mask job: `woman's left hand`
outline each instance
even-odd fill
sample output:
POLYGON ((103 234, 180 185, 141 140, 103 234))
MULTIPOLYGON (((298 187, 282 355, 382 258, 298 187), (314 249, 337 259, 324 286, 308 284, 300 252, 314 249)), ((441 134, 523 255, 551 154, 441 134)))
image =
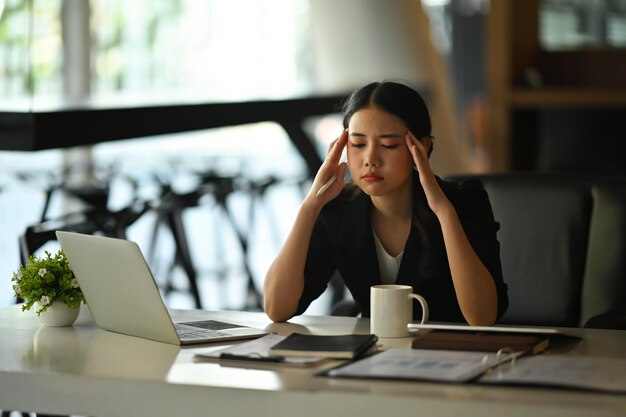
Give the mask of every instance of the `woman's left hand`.
POLYGON ((450 202, 440 187, 433 173, 429 164, 428 152, 432 143, 430 138, 425 140, 426 144, 419 140, 409 131, 405 136, 406 143, 415 163, 415 168, 418 172, 421 185, 424 191, 430 208, 437 216, 442 210, 451 208, 452 206, 450 202))

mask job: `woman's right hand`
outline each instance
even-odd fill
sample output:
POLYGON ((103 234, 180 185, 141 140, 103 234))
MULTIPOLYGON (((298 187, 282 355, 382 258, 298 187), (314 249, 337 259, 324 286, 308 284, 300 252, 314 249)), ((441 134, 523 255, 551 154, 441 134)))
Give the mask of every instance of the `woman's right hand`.
POLYGON ((342 152, 347 143, 348 134, 345 130, 337 139, 330 143, 325 159, 317 173, 310 190, 299 209, 291 231, 273 263, 269 267, 264 283, 264 309, 269 318, 274 321, 285 321, 292 317, 297 310, 298 304, 304 290, 304 272, 312 233, 319 214, 324 205, 339 195, 344 185, 344 177, 347 163, 339 163, 342 152), (323 193, 319 194, 319 190, 335 175, 336 179, 323 193))
POLYGON ((313 183, 305 201, 320 208, 339 195, 344 186, 344 177, 347 166, 346 162, 339 163, 343 150, 346 146, 348 138, 348 131, 346 128, 338 138, 330 143, 325 159, 317 173, 313 183), (334 175, 335 179, 327 189, 318 195, 321 188, 331 180, 334 175))

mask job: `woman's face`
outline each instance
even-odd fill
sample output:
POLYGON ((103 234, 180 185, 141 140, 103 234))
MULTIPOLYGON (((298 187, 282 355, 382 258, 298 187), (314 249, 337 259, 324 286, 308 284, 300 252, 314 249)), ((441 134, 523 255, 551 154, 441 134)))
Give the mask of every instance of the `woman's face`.
POLYGON ((413 169, 413 160, 405 142, 405 138, 408 128, 403 120, 378 108, 371 106, 355 112, 349 121, 348 132, 347 157, 349 170, 354 183, 370 196, 383 196, 411 186, 411 177, 413 169))

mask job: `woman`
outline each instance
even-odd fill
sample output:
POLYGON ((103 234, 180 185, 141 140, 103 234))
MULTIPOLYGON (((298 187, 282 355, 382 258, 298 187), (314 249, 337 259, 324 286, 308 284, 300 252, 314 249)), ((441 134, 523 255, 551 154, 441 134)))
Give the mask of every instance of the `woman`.
MULTIPOLYGON (((364 316, 368 318, 370 286, 384 283, 407 284, 427 299, 432 321, 466 322, 471 325, 492 325, 508 307, 507 286, 503 281, 496 235, 499 226, 494 220, 487 194, 477 180, 460 186, 435 177, 430 168, 428 158, 433 148, 430 117, 424 101, 417 92, 402 84, 385 82, 370 84, 352 93, 343 104, 345 130, 330 146, 311 188, 300 208, 289 236, 267 273, 264 285, 264 310, 273 321, 284 321, 303 312, 325 289, 333 274, 338 271, 364 316), (347 167, 354 184, 343 185, 347 167), (343 148, 347 148, 347 163, 339 163, 343 148), (326 183, 332 183, 327 189, 320 191, 326 183)), ((414 310, 415 317, 421 317, 421 309, 414 310)))

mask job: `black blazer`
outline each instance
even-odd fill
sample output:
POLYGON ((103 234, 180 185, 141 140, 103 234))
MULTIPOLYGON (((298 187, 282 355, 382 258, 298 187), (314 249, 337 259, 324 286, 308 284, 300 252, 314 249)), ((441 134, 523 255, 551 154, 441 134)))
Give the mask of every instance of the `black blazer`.
MULTIPOLYGON (((295 315, 302 314, 314 300, 322 294, 334 273, 338 271, 364 317, 370 317, 370 287, 381 283, 379 268, 370 218, 371 198, 353 185, 347 185, 341 194, 325 206, 319 216, 312 234, 305 267, 305 286, 295 315)), ((431 321, 464 322, 454 289, 440 227, 436 229, 433 241, 441 243, 427 252, 420 243, 418 230, 413 226, 406 244, 396 283, 409 285, 428 301, 431 321), (430 268, 420 267, 425 261, 430 268)), ((461 185, 436 178, 444 192, 454 206, 469 240, 478 256, 493 276, 498 293, 498 319, 508 308, 507 285, 503 282, 497 235, 499 225, 494 219, 488 197, 480 182, 473 180, 461 185)), ((414 305, 414 319, 421 319, 421 308, 417 301, 414 305)))

